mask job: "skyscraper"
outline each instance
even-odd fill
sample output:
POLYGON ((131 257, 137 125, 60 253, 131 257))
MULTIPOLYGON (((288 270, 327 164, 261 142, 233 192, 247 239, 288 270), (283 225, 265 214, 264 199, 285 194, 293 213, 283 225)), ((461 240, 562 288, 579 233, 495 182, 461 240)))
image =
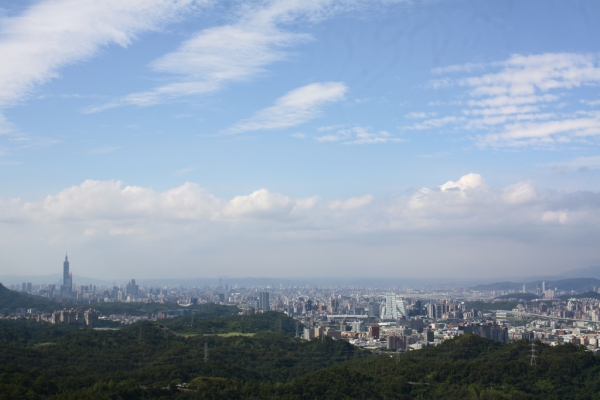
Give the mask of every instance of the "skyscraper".
POLYGON ((128 296, 137 297, 139 294, 139 285, 136 284, 135 279, 132 279, 130 283, 127 283, 126 288, 126 292, 124 293, 128 296))
POLYGON ((62 292, 66 295, 70 296, 72 293, 72 275, 69 270, 70 265, 68 260, 68 256, 66 254, 65 259, 65 260, 63 264, 63 279, 62 292))
POLYGON ((397 301, 395 293, 387 293, 386 296, 386 301, 384 309, 381 318, 384 320, 397 320, 400 316, 400 318, 404 317, 408 318, 408 313, 407 309, 406 304, 403 300, 397 301))
POLYGON ((259 301, 258 308, 263 310, 264 311, 268 311, 270 310, 269 297, 269 292, 259 292, 259 301))

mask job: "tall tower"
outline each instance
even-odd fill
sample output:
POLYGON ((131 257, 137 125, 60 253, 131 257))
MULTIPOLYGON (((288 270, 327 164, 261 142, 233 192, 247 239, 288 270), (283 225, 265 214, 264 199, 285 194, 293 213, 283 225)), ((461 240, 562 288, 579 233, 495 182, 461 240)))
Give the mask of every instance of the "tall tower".
POLYGON ((72 275, 70 272, 70 265, 68 259, 68 255, 65 255, 65 260, 63 264, 63 292, 68 295, 71 295, 72 291, 72 275))
POLYGON ((270 310, 269 297, 269 292, 259 292, 259 302, 258 306, 260 310, 261 309, 265 312, 270 310))
POLYGON ((66 255, 65 258, 65 260, 63 264, 63 285, 67 285, 67 283, 69 279, 69 266, 68 255, 66 255))

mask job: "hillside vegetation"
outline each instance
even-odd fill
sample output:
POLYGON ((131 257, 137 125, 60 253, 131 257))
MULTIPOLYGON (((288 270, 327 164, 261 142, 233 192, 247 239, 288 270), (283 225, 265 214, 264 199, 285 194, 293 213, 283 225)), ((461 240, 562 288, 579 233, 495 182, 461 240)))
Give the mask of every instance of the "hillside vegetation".
POLYGON ((435 347, 397 355, 377 355, 357 349, 344 341, 323 340, 303 341, 294 338, 295 322, 279 312, 245 316, 243 323, 237 316, 209 317, 193 322, 185 316, 162 322, 143 322, 112 331, 101 331, 52 325, 25 320, 0 320, 0 399, 350 399, 595 399, 600 391, 600 359, 581 347, 570 344, 554 347, 537 344, 537 365, 530 365, 531 343, 523 341, 507 345, 471 335, 464 335, 435 347), (204 335, 205 331, 225 332, 230 329, 258 331, 252 337, 204 335), (181 332, 197 332, 191 336, 181 336, 181 332), (187 390, 176 385, 189 382, 187 390))

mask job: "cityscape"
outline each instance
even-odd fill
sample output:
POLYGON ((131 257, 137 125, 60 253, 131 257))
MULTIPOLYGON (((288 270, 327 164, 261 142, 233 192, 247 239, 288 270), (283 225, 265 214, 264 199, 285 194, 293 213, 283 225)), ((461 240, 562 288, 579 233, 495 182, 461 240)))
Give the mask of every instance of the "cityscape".
MULTIPOLYGON (((199 287, 138 285, 134 279, 120 286, 74 285, 68 256, 64 257, 61 283, 36 285, 26 281, 20 285, 7 285, 10 289, 72 304, 73 308, 46 313, 20 307, 5 313, 2 318, 29 318, 54 324, 77 324, 91 328, 101 320, 107 320, 126 325, 146 320, 154 321, 194 314, 188 306, 211 303, 238 307, 241 316, 272 311, 283 313, 297 321, 296 336, 306 340, 317 340, 323 337, 346 341, 355 346, 375 351, 409 351, 437 345, 445 341, 467 333, 506 343, 522 340, 537 341, 553 346, 568 343, 584 345, 594 353, 600 351, 600 285, 582 293, 547 287, 546 281, 542 281, 529 292, 525 283, 520 291, 491 288, 445 288, 444 292, 435 287, 390 288, 292 285, 241 287, 219 279, 219 285, 199 287), (102 315, 94 309, 94 304, 114 302, 173 305, 173 309, 140 316, 121 314, 102 315)), ((586 280, 584 290, 589 288, 590 280, 586 280)))
POLYGON ((600 400, 600 0, 42 0, 0 1, 0 400, 566 400, 600 400))

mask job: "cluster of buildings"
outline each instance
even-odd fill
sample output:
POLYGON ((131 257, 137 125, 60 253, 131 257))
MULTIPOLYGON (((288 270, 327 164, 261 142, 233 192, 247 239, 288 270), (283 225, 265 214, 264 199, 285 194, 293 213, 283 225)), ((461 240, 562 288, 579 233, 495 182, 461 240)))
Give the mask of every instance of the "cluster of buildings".
MULTIPOLYGON (((519 292, 503 300, 516 302, 517 306, 511 311, 483 311, 473 308, 470 304, 488 303, 484 310, 494 310, 495 302, 491 295, 508 294, 492 292, 483 294, 459 288, 453 291, 446 288, 392 288, 324 286, 274 285, 244 287, 236 284, 231 286, 220 279, 218 285, 201 287, 140 285, 133 279, 125 285, 117 286, 73 285, 68 256, 63 263, 63 279, 60 284, 34 287, 31 283, 24 283, 19 289, 54 299, 71 301, 75 304, 92 304, 98 302, 154 302, 177 304, 180 308, 143 317, 120 315, 101 316, 100 318, 127 324, 143 319, 170 318, 189 314, 191 310, 180 307, 204 303, 213 303, 238 306, 243 314, 271 311, 280 311, 296 319, 305 327, 301 335, 306 341, 327 337, 348 341, 358 346, 375 349, 408 350, 437 344, 462 334, 471 333, 502 342, 525 339, 537 339, 553 345, 567 342, 585 345, 594 350, 600 346, 600 301, 596 299, 572 299, 565 301, 556 298, 560 291, 546 287, 545 281, 535 292, 545 298, 535 301, 518 301, 519 292)), ((17 316, 29 315, 43 321, 91 326, 99 316, 96 311, 61 310, 50 314, 40 314, 35 310, 17 309, 17 316)), ((530 293, 523 286, 523 293, 530 293)))
POLYGON ((98 311, 91 309, 86 310, 76 309, 64 309, 50 313, 41 313, 32 316, 39 322, 43 321, 55 324, 76 325, 90 327, 94 326, 98 320, 99 315, 98 311))
POLYGON ((344 339, 357 346, 374 349, 402 350, 419 349, 425 346, 436 345, 447 339, 466 333, 472 333, 498 341, 508 342, 507 328, 486 320, 480 311, 469 308, 465 302, 459 302, 446 299, 424 299, 398 296, 394 293, 385 293, 377 296, 360 297, 347 299, 342 295, 333 295, 326 304, 317 300, 318 307, 302 307, 303 314, 294 316, 305 325, 303 336, 304 340, 313 340, 325 337, 336 339, 344 339))
POLYGON ((512 311, 515 315, 524 315, 548 317, 556 319, 571 320, 580 320, 594 322, 600 322, 600 300, 592 298, 577 299, 573 298, 565 301, 559 300, 538 300, 530 302, 523 301, 518 303, 512 311))

